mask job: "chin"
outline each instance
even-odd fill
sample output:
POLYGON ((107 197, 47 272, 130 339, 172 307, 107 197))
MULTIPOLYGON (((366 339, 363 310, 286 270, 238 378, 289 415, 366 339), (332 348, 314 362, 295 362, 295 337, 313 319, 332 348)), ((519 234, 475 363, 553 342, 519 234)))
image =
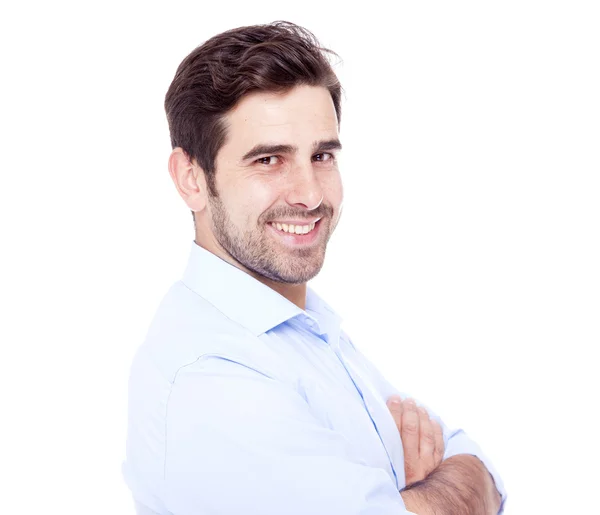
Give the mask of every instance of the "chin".
POLYGON ((323 262, 317 265, 303 270, 290 271, 289 269, 286 273, 279 274, 281 277, 286 279, 285 282, 292 284, 302 284, 307 282, 317 276, 321 270, 323 262))

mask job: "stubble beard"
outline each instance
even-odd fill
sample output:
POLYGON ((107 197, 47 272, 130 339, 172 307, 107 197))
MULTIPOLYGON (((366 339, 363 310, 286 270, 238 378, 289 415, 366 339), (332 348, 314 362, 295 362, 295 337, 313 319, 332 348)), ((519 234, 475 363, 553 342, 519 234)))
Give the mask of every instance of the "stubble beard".
POLYGON ((218 242, 229 255, 246 268, 256 274, 277 282, 292 284, 302 284, 315 277, 320 271, 324 262, 326 247, 332 231, 330 216, 327 227, 319 228, 327 231, 327 236, 318 247, 300 248, 293 250, 285 250, 268 236, 266 223, 253 230, 240 231, 231 221, 220 197, 209 196, 209 202, 212 214, 212 230, 218 242))

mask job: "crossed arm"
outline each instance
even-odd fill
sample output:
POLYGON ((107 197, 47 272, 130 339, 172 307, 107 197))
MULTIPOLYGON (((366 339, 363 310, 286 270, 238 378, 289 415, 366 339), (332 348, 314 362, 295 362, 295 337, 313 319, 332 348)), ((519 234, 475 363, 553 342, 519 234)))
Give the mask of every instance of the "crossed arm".
POLYGON ((289 515, 362 515, 366 514, 401 515, 407 509, 418 515, 489 515, 497 513, 499 504, 497 495, 490 486, 489 474, 473 455, 455 455, 441 462, 443 443, 438 447, 440 429, 430 419, 415 422, 416 406, 399 414, 391 410, 403 440, 407 486, 400 493, 385 471, 367 465, 355 456, 347 440, 315 419, 304 398, 287 385, 233 360, 207 357, 180 371, 171 392, 167 411, 163 498, 166 509, 175 515, 195 515, 208 512, 271 515, 285 513, 289 515))
POLYGON ((408 509, 420 515, 497 515, 502 500, 487 470, 478 458, 468 455, 456 455, 446 460, 425 479, 411 485, 403 490, 401 494, 408 509))
POLYGON ((454 455, 443 462, 444 444, 441 426, 434 420, 430 419, 425 408, 417 408, 416 403, 410 399, 403 400, 397 396, 393 396, 388 399, 387 404, 399 430, 403 444, 407 487, 401 492, 406 508, 420 515, 496 515, 500 509, 501 498, 489 473, 483 464, 477 457, 469 455, 454 455))

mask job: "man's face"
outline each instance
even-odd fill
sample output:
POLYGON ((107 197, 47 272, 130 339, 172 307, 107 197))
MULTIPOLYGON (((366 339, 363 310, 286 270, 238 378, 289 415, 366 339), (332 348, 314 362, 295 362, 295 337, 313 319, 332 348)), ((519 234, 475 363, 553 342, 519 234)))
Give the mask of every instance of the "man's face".
POLYGON ((293 284, 301 284, 316 276, 323 265, 327 243, 337 224, 341 212, 343 197, 342 185, 336 157, 339 149, 337 116, 328 90, 321 87, 299 86, 283 94, 258 92, 247 95, 226 116, 227 138, 216 159, 216 189, 219 196, 208 198, 208 219, 213 236, 226 252, 247 269, 271 280, 293 284))

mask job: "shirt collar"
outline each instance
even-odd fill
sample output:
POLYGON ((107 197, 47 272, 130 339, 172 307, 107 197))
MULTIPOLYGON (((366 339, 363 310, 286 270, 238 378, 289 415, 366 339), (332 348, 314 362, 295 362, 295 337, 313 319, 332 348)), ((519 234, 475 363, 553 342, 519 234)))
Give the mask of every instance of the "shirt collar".
POLYGON ((320 297, 310 288, 307 288, 306 311, 310 317, 316 320, 318 333, 326 339, 330 343, 337 341, 340 334, 342 318, 320 297))
POLYGON ((186 286, 209 302, 230 319, 247 328, 257 337, 282 323, 301 314, 310 316, 308 311, 313 311, 317 314, 335 313, 308 287, 307 292, 306 312, 281 295, 242 270, 229 263, 192 241, 188 262, 181 280, 186 286))

